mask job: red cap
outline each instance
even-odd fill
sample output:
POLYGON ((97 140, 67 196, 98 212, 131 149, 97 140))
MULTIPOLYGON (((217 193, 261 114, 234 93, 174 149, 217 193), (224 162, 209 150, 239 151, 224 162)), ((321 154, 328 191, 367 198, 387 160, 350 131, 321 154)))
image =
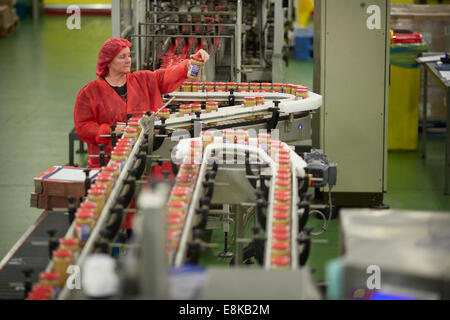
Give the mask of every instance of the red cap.
POLYGON ((266 97, 259 95, 255 96, 257 98, 255 99, 261 100, 259 99, 263 99, 266 97))
POLYGON ((279 158, 278 161, 279 164, 284 164, 282 165, 290 164, 290 159, 284 158, 279 158))
POLYGON ((136 133, 137 131, 137 129, 136 128, 128 127, 125 129, 126 134, 127 133, 136 133))
POLYGON ((227 84, 224 82, 216 82, 216 86, 224 86, 227 84))
POLYGON ((277 191, 275 194, 275 200, 278 201, 285 202, 290 200, 291 196, 291 192, 287 191, 283 192, 284 191, 277 191))
POLYGON ((171 201, 168 205, 168 207, 175 208, 180 208, 185 206, 186 204, 186 202, 182 201, 171 201))
POLYGON ((215 101, 208 101, 207 100, 206 105, 218 105, 219 103, 215 101))
POLYGON ((81 208, 77 210, 75 217, 81 219, 88 219, 93 217, 92 210, 92 209, 85 208, 81 208))
POLYGON ((41 272, 39 275, 40 279, 52 281, 50 280, 56 280, 60 278, 60 274, 58 272, 52 271, 48 271, 50 272, 41 272))
POLYGON ((72 256, 72 252, 69 250, 57 249, 52 252, 53 257, 65 258, 70 257, 72 256))
POLYGON ((241 86, 247 86, 250 84, 242 82, 237 85, 241 86))
POLYGON ((274 265, 278 265, 282 266, 289 265, 291 261, 290 262, 290 258, 286 256, 284 256, 280 257, 272 258, 271 262, 273 266, 274 265))
POLYGON ((192 85, 200 86, 203 85, 203 82, 192 82, 192 85))
POLYGON ((212 82, 205 82, 205 85, 213 85, 216 83, 212 82))
POLYGON ((261 83, 261 86, 272 86, 272 83, 261 83))
POLYGON ((93 187, 95 188, 90 188, 88 192, 88 195, 103 195, 104 191, 104 189, 100 189, 104 187, 97 188, 93 187))
POLYGON ((284 250, 289 249, 289 243, 287 242, 276 242, 272 243, 272 249, 279 250, 284 250))
POLYGON ((235 82, 227 82, 227 85, 230 86, 235 86, 238 84, 235 82))
POLYGON ((273 235, 273 239, 277 240, 278 241, 284 241, 289 240, 290 236, 289 233, 276 233, 273 235))
POLYGON ((202 62, 204 61, 200 53, 198 53, 196 54, 192 56, 191 55, 191 59, 198 60, 196 61, 202 62))
POLYGON ((248 96, 243 99, 247 100, 256 100, 256 97, 254 96, 248 96))
POLYGON ((289 226, 273 226, 272 230, 274 234, 275 233, 289 233, 290 231, 290 230, 289 226))
POLYGON ((260 83, 256 82, 252 82, 251 81, 250 86, 260 86, 260 83))
POLYGON ((70 246, 77 245, 78 243, 78 239, 76 238, 62 238, 59 240, 59 244, 61 245, 70 246))
POLYGON ((285 220, 289 218, 289 216, 287 212, 277 211, 275 211, 273 216, 275 220, 285 220))
POLYGON ((199 103, 195 103, 190 105, 192 106, 190 107, 195 108, 201 108, 201 104, 199 103))
POLYGON ((308 89, 302 89, 304 88, 298 89, 297 87, 296 92, 303 93, 307 93, 308 91, 308 89))
POLYGON ((179 211, 176 211, 172 210, 168 212, 168 217, 171 218, 180 218, 184 216, 184 214, 179 211))
POLYGON ((289 174, 291 173, 291 169, 289 168, 278 168, 277 170, 277 174, 289 174))
POLYGON ((281 86, 284 84, 280 83, 273 83, 273 86, 281 86))
MULTIPOLYGON (((97 203, 93 201, 85 201, 80 204, 80 208, 95 209, 97 208, 97 203)), ((106 189, 106 186, 105 187, 106 189)))
POLYGON ((277 204, 279 205, 274 205, 274 209, 275 211, 284 212, 288 212, 290 210, 290 206, 289 205, 285 205, 277 204))
POLYGON ((169 218, 168 220, 168 224, 171 225, 175 225, 180 224, 181 220, 179 217, 177 218, 169 218))
POLYGON ((172 191, 172 194, 175 196, 179 197, 180 196, 184 196, 188 194, 190 190, 191 189, 187 187, 177 186, 179 187, 175 187, 172 191))
POLYGON ((101 169, 101 173, 112 173, 118 170, 117 166, 103 166, 101 169))
POLYGON ((281 186, 283 187, 290 186, 290 184, 291 184, 289 180, 278 180, 278 176, 276 182, 276 186, 281 186))
POLYGON ((188 173, 181 173, 177 175, 177 179, 176 180, 180 182, 188 182, 192 181, 192 176, 188 173))
POLYGON ((192 108, 190 104, 186 105, 180 105, 180 109, 191 109, 192 108))

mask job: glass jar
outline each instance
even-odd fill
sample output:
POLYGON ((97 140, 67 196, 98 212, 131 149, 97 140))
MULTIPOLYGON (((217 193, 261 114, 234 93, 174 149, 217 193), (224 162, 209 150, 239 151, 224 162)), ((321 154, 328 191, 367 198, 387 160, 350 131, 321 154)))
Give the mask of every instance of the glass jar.
POLYGON ((278 92, 282 93, 284 92, 283 88, 283 84, 281 83, 273 83, 272 88, 273 92, 278 92))
POLYGON ((290 233, 286 232, 284 233, 274 233, 272 237, 272 241, 275 242, 280 242, 289 243, 290 237, 290 233))
POLYGON ((205 83, 204 87, 206 92, 214 92, 215 90, 215 83, 213 82, 205 82, 205 83))
POLYGON ((187 202, 183 201, 172 201, 168 203, 168 211, 179 212, 184 216, 186 214, 187 206, 187 202))
POLYGON ((68 250, 64 250, 59 249, 52 251, 52 260, 54 265, 53 267, 55 272, 59 273, 60 276, 59 281, 59 285, 62 289, 64 287, 68 276, 67 271, 68 267, 72 264, 73 260, 72 259, 72 252, 68 250))
POLYGON ((238 84, 235 82, 228 82, 227 85, 227 90, 229 93, 230 89, 233 89, 235 93, 236 91, 237 93, 238 88, 238 84))
POLYGON ((203 92, 204 90, 204 83, 202 82, 193 82, 192 85, 192 92, 203 92))
POLYGON ((284 83, 283 88, 284 93, 291 94, 292 94, 291 92, 292 88, 292 84, 285 84, 284 83))
POLYGON ((80 247, 79 246, 79 240, 76 238, 61 238, 59 241, 59 248, 64 250, 68 250, 72 252, 72 256, 75 262, 78 258, 78 255, 80 247))
POLYGON ((206 104, 206 113, 209 113, 218 112, 219 108, 219 103, 215 101, 207 101, 206 104))
POLYGON ((238 92, 249 92, 249 84, 247 83, 239 83, 238 86, 238 92))
POLYGON ((244 103, 245 107, 252 107, 256 106, 256 97, 252 96, 249 96, 244 98, 244 103))
POLYGON ((258 147, 262 148, 268 155, 270 151, 269 146, 269 141, 271 137, 271 135, 266 133, 262 133, 258 134, 258 147))
POLYGON ((191 104, 191 108, 192 114, 195 114, 195 112, 202 112, 201 105, 200 103, 193 103, 195 104, 191 104))
POLYGON ((80 247, 84 247, 85 244, 88 240, 90 236, 94 223, 93 214, 92 216, 92 211, 82 210, 79 209, 76 213, 75 218, 75 231, 76 235, 79 240, 80 247))
POLYGON ((290 246, 288 242, 274 242, 272 243, 272 247, 271 254, 272 258, 284 256, 288 256, 290 253, 290 246))
POLYGON ((255 93, 256 93, 260 92, 261 88, 261 84, 259 83, 253 82, 249 84, 249 91, 255 93))
POLYGON ((105 194, 108 198, 111 193, 113 184, 113 177, 111 173, 110 173, 105 172, 101 173, 96 177, 95 184, 104 184, 106 187, 105 194))
POLYGON ((226 92, 226 89, 227 87, 225 82, 217 82, 215 85, 215 91, 218 92, 226 92))
POLYGON ((138 136, 137 135, 137 131, 136 129, 131 127, 127 127, 124 132, 124 137, 129 138, 133 146, 136 141, 138 136))
POLYGON ((131 119, 128 123, 128 127, 136 129, 137 133, 136 134, 136 141, 139 136, 141 131, 141 128, 138 122, 138 121, 135 120, 131 121, 131 119))
POLYGON ((164 108, 158 113, 158 117, 160 121, 163 116, 166 119, 170 119, 170 109, 168 108, 164 108))
MULTIPOLYGON (((91 185, 91 189, 94 190, 101 192, 104 195, 105 199, 105 203, 108 197, 108 196, 106 192, 107 187, 106 184, 102 184, 95 182, 95 183, 91 185)), ((96 214, 96 209, 95 211, 95 217, 97 220, 98 216, 96 214)))
POLYGON ((272 84, 270 83, 262 83, 261 86, 261 92, 272 92, 272 84))
POLYGON ((48 271, 50 272, 43 272, 39 273, 39 284, 49 286, 53 288, 54 289, 59 288, 60 282, 60 275, 58 272, 52 271, 48 271))
POLYGON ((183 83, 181 87, 182 91, 185 92, 192 92, 192 82, 187 82, 187 81, 183 83))
POLYGON ((264 96, 259 96, 261 95, 255 97, 256 99, 256 106, 263 106, 265 103, 264 96))
POLYGON ((284 210, 282 211, 274 211, 273 216, 273 225, 276 226, 282 226, 289 225, 290 223, 290 219, 289 212, 284 210))
POLYGON ((190 117, 192 112, 192 108, 190 104, 186 105, 180 105, 179 112, 179 117, 190 117))
POLYGON ((235 142, 235 130, 231 129, 225 129, 227 130, 223 130, 223 143, 226 144, 234 144, 235 142))
POLYGON ((291 163, 289 159, 281 158, 282 159, 278 159, 277 163, 278 163, 279 168, 291 168, 291 163))
POLYGON ((187 77, 194 80, 199 79, 203 66, 204 62, 201 58, 200 56, 196 56, 190 59, 190 66, 187 75, 187 77))
POLYGON ((180 174, 186 174, 195 175, 197 170, 197 167, 193 164, 183 163, 180 167, 180 174))
POLYGON ((80 205, 79 209, 80 208, 82 209, 86 209, 93 210, 94 211, 94 215, 97 215, 97 203, 92 201, 83 201, 80 205))
POLYGON ((272 269, 277 270, 289 270, 290 268, 291 261, 289 257, 290 256, 279 256, 281 257, 276 257, 271 259, 271 263, 272 269))
POLYGON ((179 230, 169 230, 167 236, 168 247, 167 248, 169 252, 171 252, 178 249, 179 241, 179 240, 181 236, 181 229, 177 229, 179 230))
POLYGON ((100 190, 92 188, 88 190, 88 201, 91 201, 96 203, 97 205, 97 216, 101 216, 100 215, 103 209, 105 201, 105 197, 104 193, 100 190))
POLYGON ((304 100, 308 98, 308 89, 296 89, 296 99, 299 100, 304 100))
POLYGON ((204 150, 206 149, 208 145, 213 143, 214 141, 214 132, 212 131, 203 131, 202 134, 203 146, 204 150))
POLYGON ((236 144, 240 144, 244 145, 248 144, 248 139, 249 135, 247 130, 236 130, 235 133, 236 140, 236 144))
POLYGON ((179 201, 188 202, 189 198, 189 193, 191 189, 189 187, 185 187, 177 186, 178 187, 174 187, 171 193, 171 201, 179 201))
POLYGON ((114 180, 117 180, 119 176, 120 172, 119 167, 114 163, 110 163, 112 164, 108 164, 108 166, 103 166, 101 169, 101 173, 105 172, 108 173, 112 174, 114 180))
POLYGON ((54 290, 52 286, 39 284, 33 286, 26 299, 27 300, 53 300, 54 298, 54 290))

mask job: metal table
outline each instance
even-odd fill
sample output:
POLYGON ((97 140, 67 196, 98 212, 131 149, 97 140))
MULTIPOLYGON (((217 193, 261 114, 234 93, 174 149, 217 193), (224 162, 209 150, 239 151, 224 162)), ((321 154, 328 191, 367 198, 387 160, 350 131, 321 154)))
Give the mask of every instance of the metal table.
POLYGON ((448 196, 450 187, 450 128, 449 130, 450 122, 450 114, 449 110, 450 102, 450 82, 441 76, 440 71, 436 69, 436 62, 423 63, 424 76, 423 79, 423 90, 424 95, 423 108, 423 112, 422 149, 422 156, 425 160, 426 156, 426 134, 427 112, 427 95, 428 73, 430 73, 436 78, 438 82, 446 91, 447 112, 446 147, 445 155, 444 184, 444 194, 448 196))

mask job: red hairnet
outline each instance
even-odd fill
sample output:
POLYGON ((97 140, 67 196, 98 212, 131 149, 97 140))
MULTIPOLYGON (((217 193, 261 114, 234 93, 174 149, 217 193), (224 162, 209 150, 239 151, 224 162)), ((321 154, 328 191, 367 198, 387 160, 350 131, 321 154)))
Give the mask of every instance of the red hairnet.
POLYGON ((102 46, 98 55, 98 58, 96 70, 96 75, 100 77, 105 77, 108 73, 108 66, 113 59, 119 54, 121 50, 127 47, 131 47, 132 43, 127 40, 122 38, 111 38, 106 41, 102 46))

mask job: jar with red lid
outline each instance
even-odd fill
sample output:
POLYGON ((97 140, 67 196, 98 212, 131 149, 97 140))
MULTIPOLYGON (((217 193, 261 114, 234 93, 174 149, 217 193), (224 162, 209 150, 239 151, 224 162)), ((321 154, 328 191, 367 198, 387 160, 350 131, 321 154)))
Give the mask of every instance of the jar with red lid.
POLYGON ((201 105, 200 103, 193 103, 192 105, 191 103, 192 114, 195 114, 195 112, 202 112, 201 105))
POLYGON ((236 130, 235 133, 235 138, 236 144, 240 144, 244 145, 248 144, 249 134, 250 133, 246 130, 236 130))
POLYGON ((292 94, 292 86, 294 85, 290 84, 284 84, 283 87, 284 93, 291 94, 292 94))
POLYGON ((60 274, 57 272, 53 271, 49 271, 47 272, 43 272, 39 273, 39 284, 49 286, 53 288, 54 289, 59 288, 60 278, 60 274))
POLYGON ((27 300, 53 300, 54 298, 54 289, 53 287, 48 285, 39 284, 33 286, 26 299, 27 300))
POLYGON ((273 83, 272 88, 273 92, 278 92, 282 93, 283 91, 283 84, 281 83, 273 83))
POLYGON ((166 119, 170 119, 170 109, 168 108, 164 108, 160 111, 159 110, 158 116, 158 118, 160 121, 163 116, 166 119))
POLYGON ((271 250, 271 254, 272 258, 284 256, 289 256, 290 254, 290 246, 289 242, 273 242, 272 245, 271 250))
POLYGON ((231 129, 225 129, 227 130, 223 130, 223 143, 226 144, 234 144, 235 142, 235 130, 231 129))
POLYGON ((215 87, 215 91, 218 92, 226 92, 226 89, 227 87, 225 82, 216 82, 215 87))
POLYGON ((188 202, 191 188, 187 187, 175 186, 177 187, 174 187, 171 193, 171 197, 170 200, 175 202, 180 201, 184 202, 188 202))
POLYGON ((179 174, 188 174, 193 175, 195 174, 197 170, 197 166, 195 164, 189 163, 182 163, 180 167, 180 171, 179 174))
POLYGON ((180 212, 184 215, 186 214, 187 204, 187 202, 185 201, 170 201, 168 204, 168 211, 173 211, 180 212))
POLYGON ((75 233, 80 242, 80 247, 83 247, 88 240, 89 238, 94 225, 94 219, 92 210, 79 209, 76 213, 75 218, 75 233))
POLYGON ((255 93, 260 92, 261 88, 261 84, 256 82, 253 82, 249 84, 249 92, 251 92, 255 93))
POLYGON ((289 256, 279 256, 281 257, 276 257, 271 259, 271 263, 272 269, 277 270, 288 270, 290 269, 291 261, 289 256))
POLYGON ((136 129, 137 133, 136 134, 136 141, 139 136, 141 131, 141 127, 138 122, 139 121, 131 121, 131 119, 128 123, 128 127, 131 128, 132 128, 136 129))
POLYGON ((306 89, 296 89, 296 99, 298 100, 302 100, 307 99, 308 95, 308 90, 306 89))
POLYGON ((290 241, 290 233, 288 232, 283 233, 279 232, 280 233, 274 233, 272 236, 272 241, 275 242, 284 242, 289 243, 290 241))
POLYGON ((266 133, 262 133, 258 134, 258 147, 262 148, 268 155, 270 151, 269 145, 269 142, 271 138, 271 135, 266 133))
POLYGON ((119 167, 115 162, 112 162, 107 165, 109 166, 103 166, 101 169, 101 173, 105 172, 108 173, 112 174, 114 180, 117 180, 119 176, 120 172, 119 167))
POLYGON ((284 180, 279 180, 277 179, 275 183, 275 190, 278 191, 290 191, 291 189, 291 182, 292 181, 283 179, 284 180))
POLYGON ((179 117, 190 117, 192 112, 192 106, 189 104, 183 104, 185 105, 180 105, 179 112, 179 117))
POLYGON ((218 112, 219 108, 219 103, 215 101, 207 101, 206 104, 206 113, 209 113, 218 112))
POLYGON ((273 203, 276 205, 286 205, 290 206, 291 202, 291 196, 292 196, 290 191, 276 191, 274 197, 275 202, 273 203))
POLYGON ((204 87, 205 87, 205 91, 208 92, 214 92, 215 90, 215 83, 213 82, 205 82, 204 87))
POLYGON ((230 91, 230 89, 234 90, 234 92, 237 92, 238 88, 238 84, 235 82, 227 82, 227 91, 230 91))
POLYGON ((192 85, 192 92, 203 92, 204 90, 204 83, 202 82, 193 82, 192 85))
POLYGON ((261 91, 264 92, 272 92, 273 88, 272 90, 272 83, 262 83, 261 86, 261 91))
POLYGON ((112 173, 105 172, 101 172, 96 178, 95 184, 103 184, 107 187, 106 188, 105 194, 107 198, 110 194, 112 189, 113 183, 113 177, 112 173))
POLYGON ((260 95, 256 95, 258 96, 255 96, 256 100, 256 106, 262 106, 266 103, 265 102, 264 96, 260 95))
POLYGON ((72 264, 73 260, 72 259, 72 252, 68 250, 64 250, 59 249, 52 251, 52 258, 54 271, 60 274, 59 285, 62 289, 64 287, 68 276, 67 271, 68 267, 72 264))
POLYGON ((185 81, 181 86, 182 91, 185 92, 192 92, 192 82, 189 82, 185 81))
POLYGON ((98 216, 100 215, 103 209, 105 202, 105 195, 103 191, 98 189, 92 188, 90 188, 88 192, 88 201, 91 201, 96 203, 97 205, 97 211, 96 211, 98 216))
POLYGON ((193 185, 193 179, 191 174, 183 173, 179 173, 177 176, 176 180, 176 184, 177 186, 192 187, 193 185))
POLYGON ((179 244, 179 240, 181 235, 181 229, 177 229, 175 230, 169 230, 167 235, 168 245, 168 251, 170 252, 177 249, 179 244))
POLYGON ((239 83, 238 86, 238 92, 249 92, 249 83, 247 83, 241 82, 243 83, 239 83))
POLYGON ((278 210, 273 212, 273 224, 274 226, 278 226, 289 225, 290 223, 290 219, 289 210, 278 210))
POLYGON ((122 171, 126 161, 127 157, 126 151, 122 149, 116 149, 116 148, 112 151, 111 156, 111 161, 119 166, 119 170, 122 171))
POLYGON ((131 142, 132 146, 136 142, 138 137, 138 133, 136 128, 128 127, 127 127, 124 132, 124 137, 129 138, 131 142))
POLYGON ((78 255, 80 247, 79 244, 79 240, 76 238, 61 238, 59 241, 59 248, 64 250, 68 250, 72 252, 72 255, 75 261, 78 259, 78 255))

